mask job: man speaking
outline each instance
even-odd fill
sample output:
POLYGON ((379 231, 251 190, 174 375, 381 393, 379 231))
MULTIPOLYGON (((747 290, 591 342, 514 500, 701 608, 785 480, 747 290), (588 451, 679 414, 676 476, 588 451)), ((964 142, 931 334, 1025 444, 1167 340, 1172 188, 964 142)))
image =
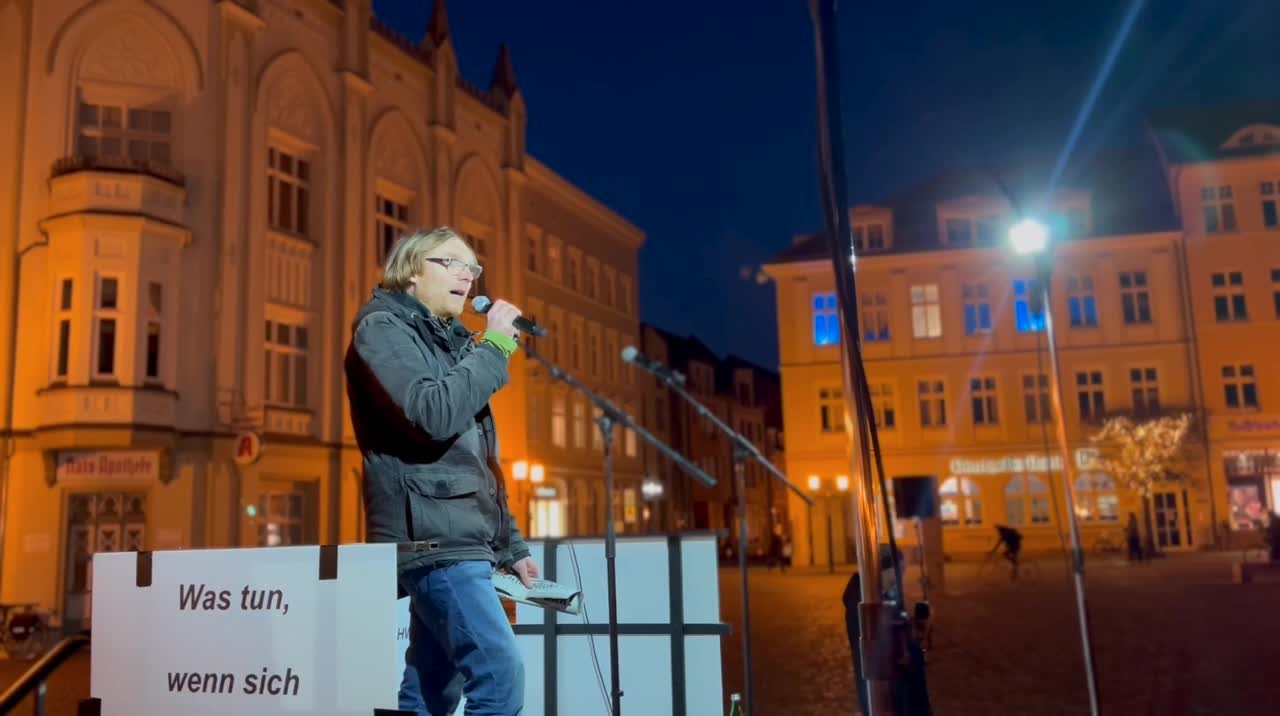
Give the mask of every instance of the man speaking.
POLYGON ((490 397, 508 382, 508 360, 517 348, 515 322, 520 310, 500 299, 487 312, 487 329, 478 343, 458 318, 481 268, 466 241, 451 229, 444 227, 403 237, 388 255, 381 285, 358 314, 345 362, 351 415, 365 470, 363 492, 370 542, 399 542, 398 581, 411 600, 410 642, 399 697, 400 708, 424 716, 447 716, 458 706, 460 677, 469 715, 509 716, 522 712, 525 675, 514 635, 491 581, 494 566, 512 571, 527 584, 539 574, 507 505, 490 397))

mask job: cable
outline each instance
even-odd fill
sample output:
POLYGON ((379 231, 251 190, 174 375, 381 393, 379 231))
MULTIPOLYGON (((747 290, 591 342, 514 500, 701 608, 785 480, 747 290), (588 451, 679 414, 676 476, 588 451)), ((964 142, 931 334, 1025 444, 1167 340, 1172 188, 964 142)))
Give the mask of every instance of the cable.
MULTIPOLYGON (((612 715, 612 705, 609 691, 605 683, 593 635, 588 628, 587 633, 592 658, 599 688, 605 707, 605 713, 612 715)), ((582 581, 575 547, 572 541, 568 541, 569 550, 577 587, 580 594, 580 604, 584 625, 591 626, 587 607, 587 599, 582 587, 582 581)))

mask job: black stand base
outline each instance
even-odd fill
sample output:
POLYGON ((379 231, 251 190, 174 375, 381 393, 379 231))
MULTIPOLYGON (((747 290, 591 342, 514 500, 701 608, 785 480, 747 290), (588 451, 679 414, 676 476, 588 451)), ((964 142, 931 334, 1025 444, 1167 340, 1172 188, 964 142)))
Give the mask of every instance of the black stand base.
MULTIPOLYGON (((102 708, 101 698, 91 697, 80 701, 77 706, 77 716, 101 716, 102 708)), ((414 716, 413 712, 407 710, 375 708, 372 712, 374 716, 414 716)), ((178 716, 175 712, 174 716, 178 716)))

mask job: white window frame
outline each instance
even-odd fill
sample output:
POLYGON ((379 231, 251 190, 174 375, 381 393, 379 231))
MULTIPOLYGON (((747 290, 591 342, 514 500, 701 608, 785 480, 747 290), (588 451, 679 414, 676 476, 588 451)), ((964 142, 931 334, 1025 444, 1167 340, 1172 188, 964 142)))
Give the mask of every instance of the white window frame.
POLYGON ((969 380, 969 387, 972 419, 975 426, 988 427, 1000 425, 999 408, 998 381, 995 376, 987 375, 985 376, 972 376, 969 380))
POLYGON ((314 228, 312 218, 313 203, 311 199, 314 194, 312 184, 316 180, 314 154, 283 142, 272 141, 268 146, 267 167, 267 225, 270 230, 285 234, 310 240, 314 228), (283 217, 284 207, 281 196, 289 196, 288 217, 283 217), (285 156, 288 160, 289 168, 285 168, 285 156))
POLYGON ((839 386, 820 386, 818 390, 819 414, 819 432, 823 434, 841 434, 845 432, 844 415, 845 410, 843 388, 839 386))
POLYGON ((91 375, 96 379, 118 380, 121 370, 121 355, 123 320, 125 314, 124 301, 126 294, 124 276, 112 273, 100 273, 95 276, 95 289, 93 307, 92 342, 91 353, 91 375), (112 342, 111 371, 100 371, 104 321, 110 321, 113 328, 112 342), (103 288, 107 281, 114 281, 116 306, 108 308, 102 306, 103 288))
POLYGON ((1113 479, 1104 473, 1083 473, 1076 480, 1076 513, 1079 521, 1088 524, 1120 524, 1119 494, 1113 479), (1112 507, 1105 512, 1100 505, 1104 500, 1112 507))
POLYGON ((1230 364, 1221 366, 1220 374, 1223 386, 1224 405, 1228 411, 1239 412, 1253 412, 1260 410, 1260 398, 1258 386, 1258 378, 1254 365, 1250 364, 1230 364), (1246 388, 1252 388, 1253 398, 1253 404, 1247 403, 1246 388))
POLYGON ((165 370, 166 360, 164 306, 166 288, 164 282, 152 280, 146 282, 147 290, 143 297, 145 304, 145 319, 142 323, 144 330, 140 331, 141 335, 142 374, 144 382, 153 383, 163 383, 165 379, 165 370), (156 334, 156 369, 153 375, 148 364, 151 357, 151 332, 154 327, 156 334), (158 291, 159 305, 154 300, 153 291, 158 291))
POLYGON ((1078 274, 1067 277, 1068 305, 1068 317, 1069 325, 1073 328, 1097 328, 1100 320, 1099 315, 1096 288, 1096 283, 1093 276, 1089 274, 1078 274), (1087 305, 1092 307, 1092 322, 1086 310, 1087 305))
POLYGON ((399 239, 410 233, 413 198, 412 193, 379 180, 374 196, 374 236, 376 265, 384 266, 391 250, 399 239))
POLYGON ((945 429, 948 425, 946 390, 945 380, 933 378, 919 378, 917 382, 917 392, 919 408, 920 425, 922 429, 945 429))
POLYGON ((984 519, 981 488, 973 478, 960 476, 949 476, 940 483, 939 489, 940 517, 944 528, 974 528, 983 526, 984 519), (949 519, 945 516, 949 510, 955 512, 956 519, 949 519))
POLYGON ((1117 278, 1122 305, 1122 318, 1125 325, 1150 325, 1153 321, 1153 313, 1151 305, 1151 297, 1149 276, 1146 270, 1120 271, 1117 278), (1132 318, 1126 313, 1125 309, 1132 309, 1132 318), (1129 285, 1125 285, 1127 279, 1129 285))
POLYGON ((310 364, 313 345, 312 331, 308 321, 286 320, 276 317, 269 316, 265 319, 264 348, 263 400, 266 405, 287 409, 308 410, 312 396, 310 382, 313 376, 310 364), (288 367, 283 389, 285 396, 280 398, 282 372, 279 368, 282 357, 288 367), (287 328, 288 336, 287 341, 281 342, 281 326, 287 328), (301 345, 297 337, 299 328, 303 331, 301 345))
POLYGON ((1077 404, 1081 420, 1088 421, 1097 421, 1102 419, 1106 412, 1105 372, 1096 368, 1075 371, 1075 381, 1077 404))
MULTIPOLYGON (((892 332, 889 315, 888 298, 888 291, 869 289, 861 292, 860 310, 861 314, 861 327, 864 342, 886 342, 892 340, 892 332)), ((836 310, 837 324, 836 332, 839 337, 838 310, 836 310)), ((838 339, 835 344, 839 343, 838 339)))
POLYGON ((1160 389, 1160 372, 1158 367, 1148 365, 1131 367, 1129 371, 1130 394, 1134 413, 1141 415, 1151 415, 1159 412, 1161 404, 1160 389))
POLYGON ((551 433, 551 441, 554 446, 562 448, 568 447, 568 436, 566 394, 559 389, 552 392, 551 401, 550 423, 551 433))
POLYGON ((890 382, 871 382, 868 387, 877 428, 881 430, 895 430, 897 424, 896 411, 895 385, 890 382))
POLYGON ((1215 322, 1222 323, 1244 322, 1248 320, 1247 297, 1243 271, 1224 271, 1211 273, 1210 280, 1213 296, 1214 316, 1215 322))
POLYGON ((1235 208, 1233 189, 1232 185, 1220 185, 1201 188, 1202 217, 1206 234, 1226 233, 1238 231, 1238 220, 1235 208))
POLYGON ((50 369, 53 380, 59 382, 66 382, 69 377, 74 356, 73 343, 75 328, 75 279, 71 276, 57 276, 54 285, 54 297, 53 302, 54 310, 53 333, 54 338, 50 369))
POLYGON ((546 254, 546 274, 551 281, 558 283, 563 282, 564 267, 563 244, 561 240, 554 237, 549 236, 545 238, 546 254))
POLYGON ((98 92, 82 88, 75 110, 75 155, 89 158, 102 158, 134 161, 172 167, 175 141, 175 113, 171 101, 166 97, 146 97, 146 93, 130 93, 98 92), (150 126, 141 129, 140 124, 150 125, 162 117, 168 127, 153 131, 150 126), (108 141, 118 144, 115 150, 104 152, 103 147, 108 141), (86 121, 91 112, 95 118, 91 124, 86 121), (140 155, 134 149, 143 149, 140 155))
POLYGON ((1050 424, 1054 418, 1050 392, 1051 388, 1048 374, 1042 373, 1024 373, 1020 378, 1026 422, 1030 425, 1050 424))
POLYGON ((1053 524, 1053 514, 1050 489, 1047 482, 1037 474, 1014 475, 1006 485, 1004 490, 1007 524, 1013 527, 1042 527, 1053 524))
POLYGON ((585 398, 575 396, 572 402, 572 415, 573 447, 578 448, 587 448, 587 407, 585 402, 585 398))
POLYGON ((909 291, 912 313, 912 334, 915 339, 934 339, 942 337, 943 333, 940 305, 940 292, 939 285, 935 283, 911 285, 909 291))

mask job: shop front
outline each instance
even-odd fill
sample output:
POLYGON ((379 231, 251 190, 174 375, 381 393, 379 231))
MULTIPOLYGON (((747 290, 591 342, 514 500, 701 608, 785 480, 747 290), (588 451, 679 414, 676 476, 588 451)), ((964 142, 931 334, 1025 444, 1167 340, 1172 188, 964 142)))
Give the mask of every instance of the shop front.
POLYGON ((1233 531, 1254 531, 1263 529, 1269 520, 1269 513, 1280 511, 1280 444, 1273 448, 1259 448, 1239 450, 1223 450, 1222 461, 1226 478, 1230 526, 1233 531))
MULTIPOLYGON (((979 558, 997 546, 997 525, 1015 528, 1024 535, 1023 550, 1028 555, 1059 553, 1070 546, 1062 456, 1040 452, 996 454, 971 454, 934 458, 934 470, 930 473, 928 464, 912 464, 896 474, 934 474, 938 477, 938 508, 943 528, 943 546, 950 558, 979 558)), ((1121 533, 1131 511, 1142 521, 1142 505, 1137 496, 1119 488, 1113 479, 1098 467, 1096 448, 1084 447, 1072 450, 1075 510, 1084 549, 1096 551, 1105 545, 1121 543, 1121 533)), ((1189 522, 1170 513, 1156 523, 1166 525, 1165 542, 1174 547, 1189 544, 1189 522)), ((896 531, 910 542, 912 529, 899 525, 896 531)), ((893 470, 894 460, 887 457, 886 469, 893 470)))

